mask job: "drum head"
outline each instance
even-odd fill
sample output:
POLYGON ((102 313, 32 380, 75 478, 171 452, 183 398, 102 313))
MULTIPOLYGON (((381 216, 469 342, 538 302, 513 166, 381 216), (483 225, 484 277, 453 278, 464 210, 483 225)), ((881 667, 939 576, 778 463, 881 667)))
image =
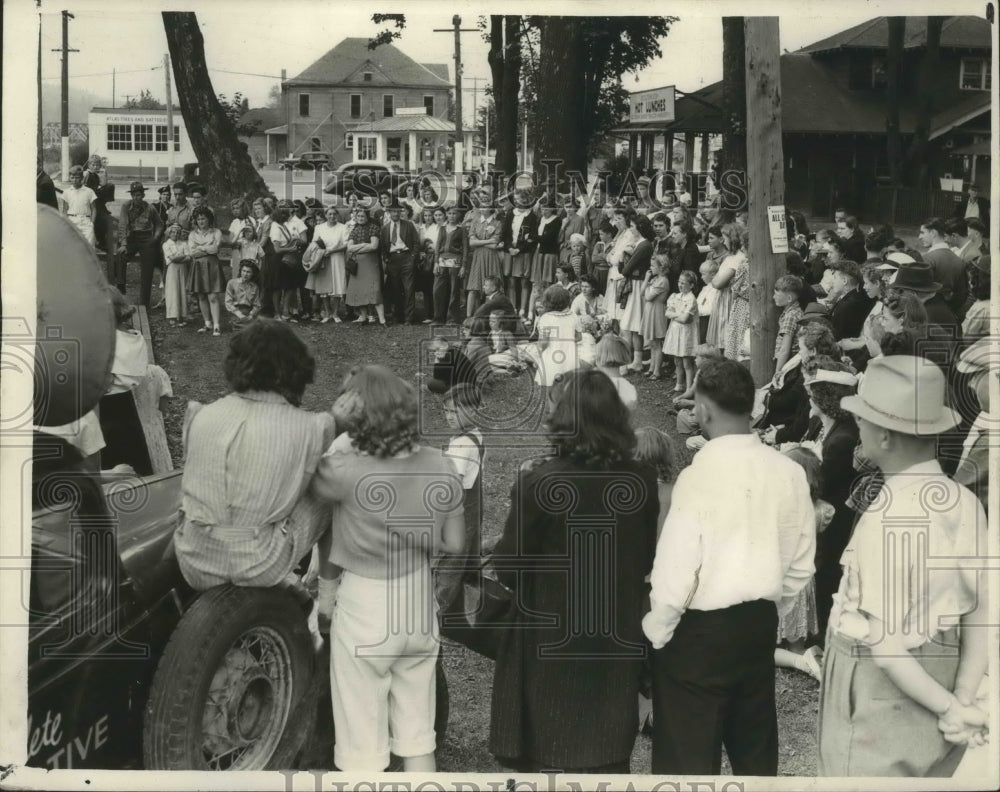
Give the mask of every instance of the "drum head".
POLYGON ((50 207, 38 205, 37 270, 37 317, 34 371, 34 423, 44 426, 59 426, 74 421, 94 408, 110 385, 115 343, 115 320, 107 282, 95 252, 69 221, 50 207))

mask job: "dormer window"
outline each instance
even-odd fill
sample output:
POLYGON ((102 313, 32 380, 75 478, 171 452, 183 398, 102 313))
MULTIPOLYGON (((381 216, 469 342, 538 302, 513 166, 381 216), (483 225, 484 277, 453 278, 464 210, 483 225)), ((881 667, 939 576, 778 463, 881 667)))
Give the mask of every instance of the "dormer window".
POLYGON ((989 91, 991 87, 991 65, 989 60, 984 58, 963 58, 961 62, 960 79, 960 89, 967 90, 989 91))
POLYGON ((364 72, 363 75, 363 81, 366 82, 372 82, 372 78, 373 74, 372 72, 364 72))

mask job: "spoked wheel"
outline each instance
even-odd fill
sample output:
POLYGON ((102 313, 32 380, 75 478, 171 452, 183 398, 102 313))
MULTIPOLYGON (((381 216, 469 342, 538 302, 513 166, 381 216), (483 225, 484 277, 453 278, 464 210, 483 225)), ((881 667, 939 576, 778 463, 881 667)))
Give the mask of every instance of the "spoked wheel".
POLYGON ((225 587, 213 589, 198 598, 182 619, 168 645, 156 673, 146 711, 144 734, 144 764, 147 769, 252 770, 287 768, 297 747, 288 743, 303 740, 302 730, 292 727, 300 720, 299 709, 313 669, 313 650, 302 608, 291 595, 280 589, 225 587))

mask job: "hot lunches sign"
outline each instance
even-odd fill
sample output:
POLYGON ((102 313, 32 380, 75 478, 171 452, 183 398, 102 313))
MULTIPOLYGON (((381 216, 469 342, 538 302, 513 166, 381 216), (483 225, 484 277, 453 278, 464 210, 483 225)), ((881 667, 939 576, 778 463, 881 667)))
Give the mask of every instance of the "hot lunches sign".
POLYGON ((630 94, 629 102, 630 106, 629 123, 644 122, 667 122, 675 120, 675 90, 673 85, 660 88, 630 94))

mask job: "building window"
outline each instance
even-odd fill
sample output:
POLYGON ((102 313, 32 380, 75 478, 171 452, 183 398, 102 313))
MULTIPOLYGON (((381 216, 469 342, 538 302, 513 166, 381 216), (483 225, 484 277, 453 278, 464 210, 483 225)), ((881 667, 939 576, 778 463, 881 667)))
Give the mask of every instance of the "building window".
POLYGON ((377 138, 370 136, 357 136, 355 149, 356 159, 363 160, 375 160, 377 157, 377 138))
POLYGON ((131 125, 109 124, 107 127, 107 150, 132 151, 131 125))
POLYGON ((372 72, 364 72, 363 75, 363 81, 366 82, 372 82, 372 72))
POLYGON ((350 118, 360 118, 362 113, 362 94, 350 94, 350 118))
MULTIPOLYGON (((157 125, 155 128, 155 150, 159 152, 164 152, 168 150, 167 135, 167 127, 164 125, 157 125)), ((175 125, 173 128, 174 136, 174 151, 180 151, 179 138, 179 127, 175 125)))
POLYGON ((354 137, 353 133, 345 133, 344 144, 345 149, 354 149, 354 137))
POLYGON ((391 137, 386 139, 386 161, 391 162, 400 162, 402 159, 402 138, 398 137, 391 137))
POLYGON ((991 69, 989 60, 980 58, 965 58, 961 60, 960 81, 960 88, 964 90, 976 90, 989 91, 991 87, 991 69))
POLYGON ((884 89, 887 84, 887 60, 883 57, 875 56, 872 62, 871 87, 877 89, 884 89))
POLYGON ((392 117, 394 114, 394 100, 393 95, 383 95, 383 117, 392 117))
POLYGON ((154 151, 154 144, 153 125, 144 125, 138 124, 134 126, 134 148, 138 151, 154 151))
POLYGON ((318 137, 310 137, 310 150, 313 152, 317 152, 322 151, 322 140, 318 137))
POLYGON ((310 94, 299 94, 299 115, 305 117, 310 115, 310 94))
POLYGON ((426 95, 422 98, 427 115, 434 116, 434 97, 431 95, 426 95))

